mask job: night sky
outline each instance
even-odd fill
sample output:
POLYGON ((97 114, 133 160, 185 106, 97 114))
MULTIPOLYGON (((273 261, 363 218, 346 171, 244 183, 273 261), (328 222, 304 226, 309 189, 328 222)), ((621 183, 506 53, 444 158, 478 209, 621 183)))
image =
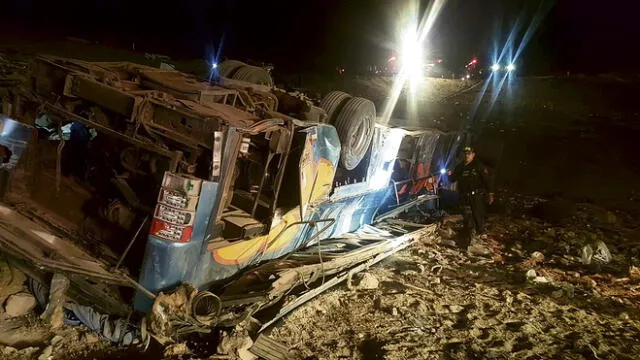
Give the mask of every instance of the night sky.
MULTIPOLYGON (((175 1, 168 5, 158 1, 100 0, 45 1, 41 0, 4 0, 4 31, 10 26, 30 36, 76 36, 127 49, 135 42, 136 50, 168 54, 175 58, 208 58, 222 43, 222 55, 233 58, 262 60, 295 71, 334 69, 336 65, 355 68, 383 61, 390 54, 398 16, 404 7, 402 0, 247 1, 233 0, 195 0, 175 1)), ((534 23, 535 32, 518 61, 520 68, 531 73, 563 72, 569 70, 576 72, 637 72, 640 32, 637 16, 640 12, 640 0, 612 0, 607 2, 584 0, 448 0, 428 39, 429 48, 434 56, 441 57, 452 67, 459 67, 474 55, 487 62, 494 43, 503 44, 514 24, 519 24, 515 44, 519 43, 523 34, 536 17, 542 20, 534 23)))

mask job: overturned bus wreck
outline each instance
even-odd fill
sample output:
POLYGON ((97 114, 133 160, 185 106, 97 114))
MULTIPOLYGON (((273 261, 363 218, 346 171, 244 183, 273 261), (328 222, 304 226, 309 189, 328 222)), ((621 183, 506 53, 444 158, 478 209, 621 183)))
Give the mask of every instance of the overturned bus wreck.
MULTIPOLYGON (((69 278, 68 298, 102 312, 125 317, 133 311, 154 312, 159 295, 188 283, 192 313, 182 315, 190 326, 227 326, 238 322, 279 301, 295 287, 312 285, 300 301, 406 246, 416 238, 433 232, 433 227, 388 220, 416 205, 435 206, 438 177, 433 169, 457 149, 461 135, 432 130, 412 131, 377 124, 373 103, 338 92, 331 93, 317 106, 303 96, 222 75, 213 82, 204 82, 177 71, 159 69, 131 63, 90 62, 46 56, 32 61, 22 83, 2 90, 2 135, 0 143, 11 151, 10 161, 2 166, 9 183, 0 210, 0 250, 31 277, 46 285, 54 272, 69 278), (411 231, 397 224, 413 224, 411 231)), ((159 338, 173 336, 175 332, 149 327, 159 338)), ((282 307, 281 316, 292 308, 290 304, 282 307)))

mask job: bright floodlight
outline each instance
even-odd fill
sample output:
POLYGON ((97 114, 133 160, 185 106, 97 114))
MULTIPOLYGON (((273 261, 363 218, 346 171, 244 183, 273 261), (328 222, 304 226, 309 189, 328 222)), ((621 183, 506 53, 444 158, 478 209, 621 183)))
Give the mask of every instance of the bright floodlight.
POLYGON ((392 86, 384 106, 384 110, 381 117, 382 124, 387 124, 396 106, 406 84, 409 83, 410 89, 408 102, 409 114, 409 119, 412 119, 413 113, 417 112, 417 103, 415 103, 415 89, 417 92, 417 83, 423 79, 422 66, 421 66, 423 50, 422 45, 433 26, 438 15, 446 2, 446 0, 432 0, 420 17, 419 2, 416 0, 407 2, 408 4, 406 11, 399 23, 399 39, 398 37, 400 51, 399 56, 403 58, 400 62, 402 67, 395 78, 392 86), (418 72, 419 76, 412 76, 418 72))
POLYGON ((411 88, 415 90, 415 85, 421 80, 423 75, 422 70, 422 59, 423 51, 420 42, 415 24, 413 24, 404 31, 402 35, 401 52, 400 56, 403 70, 409 79, 411 88))
POLYGON ((495 72, 500 70, 500 65, 498 64, 493 64, 491 67, 492 71, 494 71, 495 72))
POLYGON ((214 62, 215 63, 212 63, 211 67, 212 69, 216 69, 218 66, 218 64, 214 62))
POLYGON ((444 174, 448 171, 445 169, 441 169, 440 172, 442 174, 444 174))
POLYGON ((513 64, 509 64, 510 65, 507 65, 506 69, 508 70, 506 71, 511 71, 515 70, 515 65, 513 64))

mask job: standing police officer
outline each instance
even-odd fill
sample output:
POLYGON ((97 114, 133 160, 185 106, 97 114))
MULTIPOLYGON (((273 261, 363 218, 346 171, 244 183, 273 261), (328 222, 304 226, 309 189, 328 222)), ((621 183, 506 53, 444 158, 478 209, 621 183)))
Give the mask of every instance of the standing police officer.
POLYGON ((461 197, 461 202, 464 220, 465 230, 467 232, 468 246, 473 244, 471 244, 475 234, 481 234, 485 232, 486 207, 486 198, 487 194, 489 204, 493 204, 494 198, 492 180, 488 169, 476 156, 474 149, 470 147, 465 147, 463 151, 465 156, 465 162, 457 166, 453 171, 449 171, 450 181, 458 183, 458 191, 461 197))

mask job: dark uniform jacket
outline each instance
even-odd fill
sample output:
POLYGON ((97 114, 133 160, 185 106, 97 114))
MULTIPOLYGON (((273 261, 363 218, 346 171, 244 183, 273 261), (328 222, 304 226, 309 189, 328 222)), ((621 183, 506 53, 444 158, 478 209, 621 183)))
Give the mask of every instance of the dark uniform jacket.
POLYGON ((473 192, 484 192, 493 193, 493 188, 491 175, 488 169, 481 161, 475 159, 468 164, 464 163, 457 166, 450 177, 451 182, 458 182, 458 189, 461 194, 469 194, 473 192))

